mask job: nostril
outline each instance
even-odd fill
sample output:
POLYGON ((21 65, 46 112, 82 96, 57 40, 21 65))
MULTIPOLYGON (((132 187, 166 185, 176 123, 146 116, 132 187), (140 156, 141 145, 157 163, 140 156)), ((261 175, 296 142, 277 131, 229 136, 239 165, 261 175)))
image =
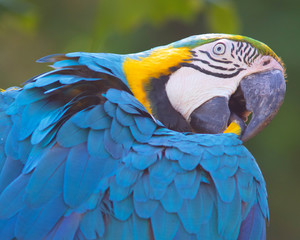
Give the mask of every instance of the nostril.
POLYGON ((269 64, 270 62, 270 60, 267 60, 263 62, 263 66, 265 66, 269 64))

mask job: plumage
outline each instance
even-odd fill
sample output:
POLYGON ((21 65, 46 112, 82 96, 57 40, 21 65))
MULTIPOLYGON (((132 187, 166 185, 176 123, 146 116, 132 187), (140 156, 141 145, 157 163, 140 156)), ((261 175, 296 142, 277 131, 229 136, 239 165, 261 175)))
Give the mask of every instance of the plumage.
MULTIPOLYGON (((266 45, 249 38, 231 35, 208 34, 195 36, 141 53, 124 55, 104 53, 74 53, 51 55, 38 61, 52 63, 54 70, 34 77, 27 81, 23 88, 10 88, 0 93, 0 239, 136 239, 162 240, 175 239, 265 239, 266 226, 269 216, 266 187, 262 174, 254 158, 243 145, 243 131, 250 131, 241 122, 246 109, 239 101, 238 82, 248 80, 247 73, 239 78, 246 70, 249 75, 270 70, 275 77, 284 71, 280 59, 266 45), (205 95, 197 97, 202 87, 196 84, 195 79, 200 79, 204 91, 208 90, 217 96, 226 94, 231 115, 226 127, 234 121, 239 129, 240 136, 234 132, 213 134, 197 132, 191 120, 195 111, 201 119, 203 112, 199 113, 197 101, 205 95), (244 56, 240 69, 227 67, 235 61, 239 61, 237 57, 230 60, 208 51, 211 46, 216 52, 218 43, 233 49, 240 42, 249 44, 258 59, 269 59, 272 67, 261 70, 252 57, 244 56), (219 81, 211 85, 218 77, 219 81), (192 112, 188 117, 186 112, 192 112)), ((219 116, 217 111, 216 116, 210 116, 212 125, 219 116)), ((246 54, 235 49, 236 55, 246 54)))

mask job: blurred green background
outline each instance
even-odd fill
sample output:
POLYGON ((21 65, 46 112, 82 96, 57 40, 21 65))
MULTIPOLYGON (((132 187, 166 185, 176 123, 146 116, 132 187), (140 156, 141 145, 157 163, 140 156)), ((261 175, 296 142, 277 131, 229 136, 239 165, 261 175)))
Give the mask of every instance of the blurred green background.
POLYGON ((299 61, 300 49, 300 1, 294 0, 242 0, 238 1, 222 0, 63 0, 43 1, 39 0, 0 0, 0 87, 5 88, 15 85, 19 85, 34 75, 49 70, 47 66, 34 61, 48 54, 78 51, 128 53, 142 51, 160 45, 169 43, 191 35, 212 32, 232 33, 246 35, 265 42, 282 58, 286 65, 288 77, 287 93, 285 101, 278 115, 269 126, 260 134, 249 142, 247 146, 256 158, 266 179, 268 189, 271 221, 268 230, 268 239, 300 239, 300 143, 299 136, 300 108, 299 87, 300 65, 299 61))

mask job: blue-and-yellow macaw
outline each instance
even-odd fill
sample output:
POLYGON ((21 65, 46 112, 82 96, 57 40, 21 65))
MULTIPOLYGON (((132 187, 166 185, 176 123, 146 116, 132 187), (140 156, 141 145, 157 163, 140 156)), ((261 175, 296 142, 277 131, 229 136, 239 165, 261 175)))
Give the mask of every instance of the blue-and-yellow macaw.
POLYGON ((10 88, 0 93, 0 235, 2 240, 11 239, 33 240, 44 239, 136 239, 154 239, 158 240, 177 239, 265 239, 267 221, 269 217, 266 187, 262 174, 253 157, 242 144, 263 129, 273 118, 283 101, 285 90, 284 64, 269 47, 258 41, 242 36, 219 34, 206 34, 191 37, 137 54, 122 55, 103 53, 87 53, 81 52, 48 56, 38 61, 53 63, 54 70, 37 76, 27 81, 23 88, 10 88), (252 118, 246 121, 251 112, 252 118))

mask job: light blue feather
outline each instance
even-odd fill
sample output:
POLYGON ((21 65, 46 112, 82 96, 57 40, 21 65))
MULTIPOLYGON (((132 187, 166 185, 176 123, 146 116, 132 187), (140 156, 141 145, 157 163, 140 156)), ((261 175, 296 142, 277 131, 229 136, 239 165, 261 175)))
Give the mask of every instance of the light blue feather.
POLYGON ((102 237, 104 233, 105 229, 105 225, 101 211, 99 208, 94 209, 96 210, 89 211, 84 215, 80 223, 80 228, 85 238, 90 239, 96 239, 98 235, 99 236, 102 237))
POLYGON ((159 204, 158 206, 151 218, 151 224, 153 231, 153 232, 155 239, 165 240, 169 239, 173 239, 178 229, 180 223, 177 215, 173 213, 167 213, 159 204))

